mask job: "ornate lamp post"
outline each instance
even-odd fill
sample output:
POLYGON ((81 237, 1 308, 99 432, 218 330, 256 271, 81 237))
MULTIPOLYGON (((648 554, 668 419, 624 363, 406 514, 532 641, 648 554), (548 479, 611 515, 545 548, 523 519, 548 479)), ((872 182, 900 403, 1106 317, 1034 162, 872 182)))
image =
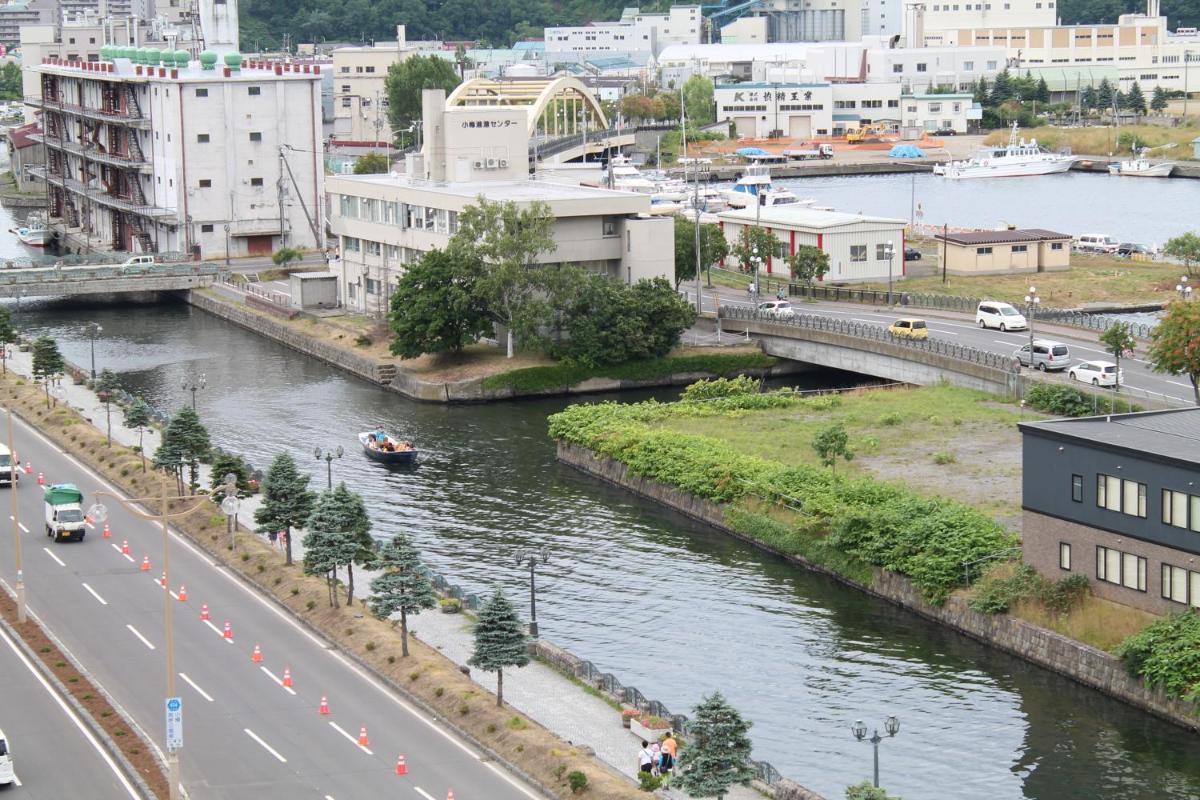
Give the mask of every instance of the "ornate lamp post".
POLYGON ((548 563, 549 551, 548 547, 543 547, 539 550, 530 550, 522 552, 517 559, 517 567, 528 565, 530 577, 530 621, 528 626, 529 636, 533 638, 538 638, 538 625, 536 615, 536 601, 535 568, 540 558, 542 564, 548 563))
POLYGON ((225 496, 220 505, 221 510, 227 517, 227 527, 230 537, 230 552, 235 551, 236 545, 236 535, 234 523, 239 507, 239 499, 237 495, 237 475, 231 472, 224 475, 223 491, 225 496))
POLYGON ((206 387, 206 377, 203 372, 197 376, 193 376, 188 378, 184 378, 181 383, 183 390, 191 392, 191 400, 192 410, 196 412, 196 392, 206 387))
POLYGON ((1180 276, 1180 283, 1176 285, 1175 289, 1183 300, 1191 299, 1193 288, 1188 285, 1188 276, 1180 276))
POLYGON ((893 298, 893 261, 895 253, 893 242, 890 239, 886 244, 884 251, 888 264, 888 292, 887 294, 889 311, 894 308, 893 298))
POLYGON ((344 454, 343 447, 339 444, 334 451, 324 450, 318 446, 314 448, 314 455, 317 460, 325 460, 327 467, 327 488, 332 488, 332 483, 331 462, 336 458, 340 459, 344 454))
POLYGON ((1030 285, 1029 292, 1024 298, 1028 308, 1028 317, 1027 322, 1029 330, 1030 350, 1030 367, 1033 367, 1034 324, 1036 316, 1036 310, 1041 301, 1037 294, 1036 288, 1030 285))
MULTIPOLYGON (((873 745, 874 755, 873 786, 879 789, 879 744, 883 740, 876 729, 868 740, 873 745)), ((900 726, 898 718, 893 715, 887 717, 884 724, 885 730, 889 738, 894 737, 899 732, 900 726)), ((867 725, 861 720, 856 720, 851 727, 851 731, 857 740, 863 741, 867 733, 867 725)))
POLYGON ((97 335, 104 329, 97 323, 93 321, 88 323, 90 337, 90 366, 91 378, 94 382, 97 376, 95 360, 95 342, 97 335))

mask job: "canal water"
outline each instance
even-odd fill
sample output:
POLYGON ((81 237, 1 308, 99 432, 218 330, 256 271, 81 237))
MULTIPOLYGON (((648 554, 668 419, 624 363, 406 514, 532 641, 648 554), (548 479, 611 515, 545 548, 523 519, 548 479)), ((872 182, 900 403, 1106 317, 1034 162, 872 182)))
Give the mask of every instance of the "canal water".
POLYGON ((991 180, 948 180, 928 173, 783 179, 777 181, 802 198, 813 198, 818 206, 829 206, 843 212, 858 212, 920 222, 930 225, 992 229, 1008 224, 1023 228, 1042 228, 1078 236, 1085 233, 1107 233, 1121 240, 1161 246, 1171 237, 1200 229, 1194 210, 1200 207, 1200 179, 1138 179, 1072 171, 1068 174, 991 180))
POLYGON ((87 364, 90 349, 83 323, 95 319, 104 329, 96 344, 96 366, 116 369, 127 388, 170 410, 187 401, 180 382, 196 372, 208 376, 197 405, 217 444, 245 454, 260 468, 285 449, 323 485, 325 464, 314 461, 312 447, 347 449, 332 471, 365 495, 380 536, 403 530, 414 538, 433 567, 477 593, 499 582, 522 601, 528 589, 515 557, 522 548, 546 546, 552 555, 539 575, 539 619, 545 637, 590 660, 674 710, 685 711, 704 693, 719 688, 753 721, 755 752, 785 773, 834 800, 846 785, 870 777, 871 749, 849 733, 855 718, 877 726, 891 713, 901 719, 900 735, 881 744, 882 781, 905 800, 1058 800, 1106 798, 1168 799, 1200 795, 1200 738, 816 575, 797 569, 708 528, 557 464, 545 419, 569 401, 559 399, 457 407, 413 403, 184 305, 95 308, 24 301, 17 322, 27 333, 56 335, 70 361, 87 364), (417 442, 426 454, 418 469, 392 472, 362 458, 354 434, 379 424, 417 442))

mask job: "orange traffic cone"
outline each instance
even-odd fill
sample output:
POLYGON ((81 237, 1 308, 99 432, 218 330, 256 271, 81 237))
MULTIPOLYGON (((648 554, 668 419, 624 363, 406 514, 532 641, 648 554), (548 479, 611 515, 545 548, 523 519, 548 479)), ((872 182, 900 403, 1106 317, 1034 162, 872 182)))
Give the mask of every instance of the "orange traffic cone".
POLYGON ((326 697, 322 695, 319 707, 319 715, 329 715, 330 713, 329 705, 326 697))
POLYGON ((404 754, 399 754, 394 774, 402 776, 407 774, 407 769, 404 754))
POLYGON ((200 618, 202 621, 206 621, 210 620, 210 615, 209 608, 206 603, 202 605, 202 610, 201 608, 200 618))
POLYGON ((164 588, 166 588, 166 574, 164 570, 158 583, 164 588))
POLYGON ((106 539, 111 538, 112 535, 108 524, 106 523, 103 528, 102 537, 106 539))
POLYGON ((148 555, 145 555, 140 569, 142 572, 146 572, 150 571, 150 563, 148 555))
POLYGON ((187 601, 187 594, 185 585, 181 585, 178 594, 178 601, 183 602, 187 601))
POLYGON ((263 658, 259 644, 256 643, 252 655, 252 662, 257 663, 262 663, 263 658))
POLYGON ((129 555, 129 547, 128 540, 123 540, 122 545, 121 551, 123 555, 129 555))
POLYGON ((27 461, 25 467, 25 473, 28 474, 32 474, 32 469, 31 462, 27 461))
POLYGON ((454 800, 454 794, 453 790, 449 790, 447 796, 447 800, 454 800))
POLYGON ((223 638, 228 639, 233 639, 231 625, 228 619, 225 623, 223 633, 223 638))
POLYGON ((286 688, 293 688, 293 680, 290 672, 290 668, 286 667, 285 668, 282 680, 282 686, 286 688))
POLYGON ((39 485, 44 485, 45 483, 44 475, 42 472, 38 472, 37 483, 39 485))
POLYGON ((360 728, 360 733, 358 739, 358 744, 363 747, 369 747, 369 742, 366 725, 365 725, 360 728))

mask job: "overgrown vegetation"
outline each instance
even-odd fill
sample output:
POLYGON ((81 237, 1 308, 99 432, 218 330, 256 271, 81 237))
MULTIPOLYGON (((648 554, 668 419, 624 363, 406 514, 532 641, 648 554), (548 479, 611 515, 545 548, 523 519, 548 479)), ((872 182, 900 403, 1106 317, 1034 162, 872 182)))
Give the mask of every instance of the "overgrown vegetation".
POLYGON ((1049 611, 1059 614, 1067 613, 1080 604, 1089 591, 1089 581, 1084 575, 1074 575, 1055 581, 1046 578, 1027 565, 1019 565, 1012 569, 993 572, 980 579, 969 602, 971 608, 982 613, 993 614, 1006 613, 1021 600, 1033 600, 1040 603, 1049 611))
POLYGON ((489 376, 482 381, 483 389, 491 391, 510 389, 519 394, 540 392, 566 388, 592 378, 604 378, 633 381, 658 381, 677 373, 707 373, 717 375, 728 375, 751 369, 766 369, 777 363, 775 359, 758 352, 750 353, 701 355, 697 356, 674 356, 593 367, 571 364, 524 368, 489 376))
POLYGON ((1032 385, 1026 390, 1025 401, 1030 406, 1057 416, 1078 417, 1108 413, 1124 413, 1142 410, 1142 407, 1118 396, 1102 396, 1086 393, 1073 386, 1038 382, 1032 385))
POLYGON ((1185 612, 1164 617, 1127 639, 1117 648, 1116 655, 1121 658, 1130 673, 1143 678, 1148 686, 1161 689, 1169 696, 1200 703, 1200 615, 1185 612))

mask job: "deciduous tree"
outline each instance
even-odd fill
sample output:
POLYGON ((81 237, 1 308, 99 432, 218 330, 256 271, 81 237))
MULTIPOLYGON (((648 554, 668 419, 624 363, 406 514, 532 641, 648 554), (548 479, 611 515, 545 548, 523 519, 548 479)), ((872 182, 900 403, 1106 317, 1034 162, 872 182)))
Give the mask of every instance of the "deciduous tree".
POLYGON ((497 674, 497 706, 503 706, 503 668, 508 667, 523 667, 531 661, 526 646, 526 635, 514 608, 500 587, 496 587, 493 593, 480 609, 474 635, 474 652, 467 664, 497 674))
POLYGON ((760 269, 766 266, 769 258, 778 246, 778 240, 771 231, 759 226, 747 226, 743 227, 742 232, 736 243, 731 249, 731 254, 743 272, 754 273, 756 262, 760 269))
POLYGON ((567 361, 591 367, 663 356, 678 344, 681 335, 695 320, 695 310, 663 279, 643 280, 631 287, 603 275, 591 275, 584 279, 567 309, 566 322, 570 336, 555 347, 555 354, 567 361))
POLYGON ((1169 239, 1164 247, 1164 254, 1179 259, 1184 265, 1189 275, 1193 275, 1193 267, 1200 263, 1200 236, 1190 231, 1179 236, 1169 239))
POLYGON ((839 458, 849 461, 854 458, 854 454, 849 446, 847 430, 840 422, 824 428, 817 432, 813 439, 812 445, 823 465, 836 472, 836 464, 839 458))
POLYGON ((1155 370, 1167 373, 1187 375, 1192 385, 1195 402, 1200 406, 1200 301, 1179 299, 1170 304, 1163 318, 1151 333, 1151 342, 1147 351, 1147 359, 1155 370))
POLYGON ((285 537, 284 545, 287 565, 293 564, 291 537, 292 529, 302 527, 311 514, 315 498, 314 493, 307 488, 311 477, 299 472, 291 455, 285 452, 275 457, 267 471, 262 484, 262 503, 255 513, 255 521, 259 526, 258 531, 269 535, 282 531, 285 537))
POLYGON ((281 268, 286 270, 291 263, 300 260, 303 256, 303 252, 299 247, 286 246, 282 246, 272 254, 272 262, 281 268))
POLYGON ((428 252, 415 264, 409 265, 400 278, 391 299, 390 322, 394 337, 390 347, 391 352, 404 358, 412 358, 426 353, 457 352, 492 331, 491 317, 479 289, 479 282, 485 273, 485 267, 477 254, 456 247, 453 252, 435 249, 428 252))
POLYGON ((356 160, 354 164, 353 173, 358 175, 367 174, 379 174, 388 172, 390 168, 390 159, 383 153, 373 151, 363 155, 356 160))
POLYGON ((1098 337, 1105 346, 1106 350, 1114 356, 1116 368, 1116 374, 1114 386, 1114 391, 1119 391, 1121 370, 1120 369, 1120 361, 1123 356, 1133 356, 1136 340, 1128 323, 1115 322, 1098 337))
POLYGON ((748 785, 754 774, 750 764, 751 744, 748 734, 750 726, 719 692, 713 692, 694 708, 689 741, 679 756, 679 786, 692 798, 724 797, 733 785, 748 785))
POLYGON ((449 93, 462 82, 453 63, 434 55, 413 55, 389 67, 385 83, 385 90, 388 102, 388 120, 394 132, 406 129, 422 118, 422 90, 440 88, 449 93))
MULTIPOLYGON (((675 285, 677 289, 683 281, 696 278, 695 235, 695 222, 677 214, 675 218, 675 285)), ((718 225, 710 223, 702 223, 700 227, 701 267, 707 269, 728 255, 728 245, 723 232, 718 225)))
POLYGON ((810 286, 829 272, 830 266, 830 260, 828 254, 819 248, 811 245, 798 245, 794 254, 786 258, 792 277, 810 286))
POLYGON ((422 610, 433 608, 436 604, 436 598, 431 581, 421 567, 419 553, 404 533, 398 533, 379 549, 376 565, 383 572, 372 580, 370 586, 372 594, 370 604, 374 614, 386 619, 399 611, 403 656, 409 656, 407 618, 409 614, 418 615, 422 610))
POLYGON ((694 74, 684 83, 683 90, 684 105, 690 130, 692 125, 703 125, 712 123, 715 119, 714 82, 709 78, 700 74, 694 74))

